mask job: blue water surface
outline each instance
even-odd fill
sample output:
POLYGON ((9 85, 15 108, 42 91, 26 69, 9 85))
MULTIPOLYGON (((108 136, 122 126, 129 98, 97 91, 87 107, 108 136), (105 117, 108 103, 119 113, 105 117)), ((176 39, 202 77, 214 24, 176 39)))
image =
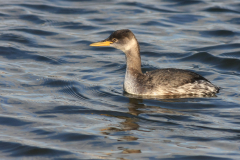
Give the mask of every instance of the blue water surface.
POLYGON ((140 0, 136 1, 122 0, 20 0, 0 1, 0 100, 0 159, 56 159, 60 160, 87 159, 151 160, 160 159, 165 160, 180 159, 185 160, 196 159, 223 160, 240 159, 240 37, 240 0, 140 0), (131 96, 123 93, 122 88, 126 65, 124 53, 113 48, 103 47, 90 47, 89 44, 105 39, 115 30, 129 28, 137 36, 141 49, 143 71, 171 67, 191 70, 202 75, 221 88, 220 92, 214 97, 189 97, 149 99, 131 96))

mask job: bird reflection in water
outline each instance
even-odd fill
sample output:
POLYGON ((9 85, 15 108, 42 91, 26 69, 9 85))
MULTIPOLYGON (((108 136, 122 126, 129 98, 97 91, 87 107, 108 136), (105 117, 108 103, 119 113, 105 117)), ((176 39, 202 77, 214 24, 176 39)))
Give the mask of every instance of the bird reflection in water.
MULTIPOLYGON (((101 129, 102 134, 106 135, 117 134, 115 133, 120 134, 120 136, 118 136, 118 141, 125 141, 132 142, 136 141, 137 142, 139 138, 135 134, 129 135, 124 134, 128 131, 137 130, 137 131, 146 132, 151 132, 151 129, 142 129, 145 127, 141 127, 139 122, 142 120, 146 120, 138 115, 143 114, 153 114, 157 113, 159 114, 163 114, 163 116, 162 117, 166 120, 163 120, 163 123, 168 122, 171 118, 168 117, 168 115, 184 115, 184 113, 179 112, 173 109, 162 108, 158 106, 148 106, 143 103, 143 99, 131 98, 129 98, 129 102, 128 107, 127 105, 129 111, 118 116, 114 115, 107 114, 103 114, 106 116, 113 117, 124 120, 123 122, 114 127, 109 127, 101 129), (119 133, 121 132, 125 132, 123 133, 119 133), (123 135, 122 137, 121 134, 123 135)), ((141 153, 141 150, 136 148, 132 149, 130 148, 118 147, 119 150, 122 150, 121 154, 137 153, 141 153)), ((194 100, 192 99, 164 99, 161 101, 183 102, 189 100, 194 100)))

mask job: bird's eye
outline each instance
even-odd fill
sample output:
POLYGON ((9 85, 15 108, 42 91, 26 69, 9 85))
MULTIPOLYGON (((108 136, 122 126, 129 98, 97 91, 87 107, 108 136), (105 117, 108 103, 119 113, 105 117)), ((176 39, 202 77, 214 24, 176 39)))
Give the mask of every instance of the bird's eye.
POLYGON ((117 40, 118 39, 114 38, 113 37, 112 42, 117 42, 117 40))

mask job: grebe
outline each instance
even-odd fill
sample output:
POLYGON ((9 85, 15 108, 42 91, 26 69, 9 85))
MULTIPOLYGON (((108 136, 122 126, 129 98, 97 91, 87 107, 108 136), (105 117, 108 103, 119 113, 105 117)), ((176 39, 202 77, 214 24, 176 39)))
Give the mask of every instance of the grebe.
POLYGON ((136 95, 154 95, 152 96, 161 95, 213 95, 219 92, 219 87, 215 86, 209 81, 205 78, 198 74, 187 70, 171 68, 153 70, 142 74, 141 66, 141 62, 140 49, 139 44, 134 34, 128 29, 122 29, 114 32, 106 39, 102 41, 90 44, 90 46, 110 46, 122 50, 125 54, 127 67, 125 76, 124 85, 123 87, 125 92, 136 95))

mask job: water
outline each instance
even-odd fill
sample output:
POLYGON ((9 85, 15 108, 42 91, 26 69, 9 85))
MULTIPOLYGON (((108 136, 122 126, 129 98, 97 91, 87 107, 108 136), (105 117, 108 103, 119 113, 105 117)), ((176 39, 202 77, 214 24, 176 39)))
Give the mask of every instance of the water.
POLYGON ((182 160, 197 159, 227 160, 240 158, 239 146, 240 126, 240 38, 240 2, 236 0, 196 0, 122 1, 118 0, 112 1, 44 0, 9 0, 0 2, 0 54, 1 58, 0 63, 0 98, 1 102, 0 113, 0 159, 119 159, 123 160, 132 159, 160 159, 169 160, 177 158, 182 160), (122 85, 126 67, 124 54, 120 51, 113 48, 101 47, 89 47, 90 43, 106 39, 114 30, 127 28, 131 29, 140 43, 142 58, 143 71, 171 67, 186 69, 199 73, 221 88, 220 93, 213 97, 161 99, 143 99, 123 94, 122 85))

